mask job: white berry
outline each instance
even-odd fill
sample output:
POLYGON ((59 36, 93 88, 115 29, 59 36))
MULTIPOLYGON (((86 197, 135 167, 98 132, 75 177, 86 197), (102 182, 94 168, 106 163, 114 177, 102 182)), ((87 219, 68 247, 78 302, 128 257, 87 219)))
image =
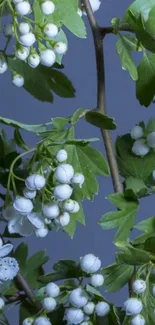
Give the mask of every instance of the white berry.
POLYGON ((85 255, 82 259, 81 257, 80 264, 81 268, 84 272, 89 273, 93 273, 97 272, 100 268, 101 266, 101 262, 99 258, 92 254, 89 254, 85 255))
POLYGON ((129 298, 126 302, 125 300, 124 307, 127 315, 136 315, 140 313, 142 311, 143 307, 142 302, 136 298, 129 298))
POLYGON ((110 307, 108 303, 104 302, 98 302, 95 307, 95 311, 97 315, 98 316, 102 317, 106 315, 110 312, 110 307))
POLYGON ((145 139, 138 139, 140 140, 136 140, 133 145, 132 150, 133 153, 138 156, 145 156, 147 153, 148 155, 148 153, 150 149, 146 143, 145 144, 145 139))
POLYGON ((149 147, 154 148, 155 148, 155 132, 150 133, 147 137, 147 143, 149 147))
POLYGON ((24 84, 24 79, 21 75, 17 74, 13 76, 12 82, 15 86, 20 87, 22 87, 24 84))
POLYGON ((33 204, 30 199, 24 198, 25 197, 20 197, 16 199, 15 200, 13 204, 13 206, 15 209, 16 210, 22 214, 24 214, 24 215, 29 213, 31 212, 33 208, 33 204))
POLYGON ((144 317, 140 314, 138 314, 138 315, 134 317, 131 321, 131 325, 145 325, 145 321, 144 317))
POLYGON ((50 38, 51 38, 55 37, 58 33, 58 28, 55 24, 49 23, 45 25, 44 30, 43 30, 45 35, 50 38))
POLYGON ((5 59, 6 58, 0 57, 0 74, 4 74, 2 73, 6 72, 7 68, 8 70, 8 65, 5 59))
POLYGON ((5 304, 4 300, 1 298, 0 299, 0 310, 2 310, 4 308, 5 304))
POLYGON ((141 294, 145 292, 146 288, 146 282, 144 280, 138 279, 134 281, 133 284, 133 291, 137 294, 141 294))
POLYGON ((43 212, 44 216, 49 217, 47 218, 53 219, 57 218, 59 216, 60 210, 58 205, 53 203, 50 203, 43 206, 43 212))
POLYGON ((47 284, 45 288, 45 291, 47 295, 54 298, 58 296, 60 293, 60 289, 58 285, 53 282, 51 282, 47 284))
POLYGON ((80 324, 84 319, 84 314, 82 310, 77 308, 69 308, 66 313, 65 319, 66 319, 69 324, 80 324))
POLYGON ((70 295, 69 300, 71 304, 75 307, 80 308, 84 307, 87 303, 88 302, 88 298, 84 290, 80 288, 77 288, 73 290, 70 295))
POLYGON ((21 1, 23 2, 17 3, 15 7, 17 12, 21 15, 26 15, 30 13, 31 8, 30 4, 26 1, 21 1))
POLYGON ((28 57, 28 64, 33 68, 35 68, 39 65, 40 61, 40 56, 36 53, 32 54, 28 57))
POLYGON ((62 149, 58 151, 56 157, 57 161, 59 162, 63 162, 67 160, 68 156, 67 151, 63 149, 62 149))
POLYGON ((23 35, 28 34, 30 30, 30 25, 29 24, 25 22, 21 22, 19 25, 19 32, 23 35))
POLYGON ((46 15, 48 15, 52 14, 55 10, 55 6, 53 2, 48 0, 45 1, 41 3, 41 8, 42 12, 46 15))
POLYGON ((36 190, 31 190, 25 187, 23 191, 24 198, 25 197, 29 199, 32 199, 36 197, 36 190))
POLYGON ((143 137, 143 131, 142 127, 138 126, 134 126, 136 127, 133 127, 130 133, 130 134, 133 140, 134 139, 136 140, 143 137))
POLYGON ((66 43, 62 42, 57 42, 55 46, 54 47, 55 52, 58 54, 65 54, 67 50, 67 46, 66 43))
POLYGON ((27 47, 31 47, 35 42, 36 40, 35 35, 31 32, 28 33, 24 35, 21 35, 19 38, 21 44, 27 47))
POLYGON ((64 201, 70 198, 72 194, 73 190, 68 184, 62 184, 64 185, 59 185, 55 187, 54 192, 55 198, 59 201, 64 201))
POLYGON ((45 228, 41 228, 36 230, 35 232, 37 237, 43 238, 47 236, 48 232, 48 230, 45 226, 45 228))
POLYGON ((43 307, 46 312, 50 312, 54 310, 55 309, 57 305, 56 300, 52 297, 46 297, 45 299, 44 297, 43 303, 43 307))
POLYGON ((13 34, 13 25, 12 24, 8 24, 4 26, 4 32, 5 36, 12 36, 13 34))
POLYGON ((53 66, 53 65, 56 61, 56 56, 53 50, 49 49, 45 49, 47 50, 42 51, 40 55, 40 61, 42 65, 49 67, 53 66))
POLYGON ((15 54, 17 58, 24 61, 25 60, 26 60, 29 55, 29 49, 23 46, 21 46, 16 50, 15 54))
POLYGON ((103 285, 104 281, 104 277, 100 274, 93 274, 91 277, 91 285, 95 287, 99 287, 103 285))
POLYGON ((67 211, 71 213, 76 213, 80 210, 80 206, 79 203, 74 200, 73 200, 69 199, 71 200, 67 200, 64 204, 63 208, 67 211))
POLYGON ((73 167, 69 164, 63 164, 61 165, 56 168, 55 175, 56 179, 61 183, 70 183, 70 182, 74 175, 74 171, 73 167))
POLYGON ((72 179, 72 183, 79 184, 80 186, 81 189, 83 184, 85 180, 85 179, 84 175, 80 173, 75 173, 74 177, 72 179))
POLYGON ((65 213, 62 213, 59 217, 55 219, 55 223, 61 226, 62 227, 66 227, 70 222, 70 216, 67 212, 63 212, 65 213))
POLYGON ((47 317, 41 316, 39 318, 38 316, 35 320, 33 325, 52 325, 50 321, 47 317))
POLYGON ((25 183, 25 184, 28 189, 35 190, 40 190, 45 186, 46 182, 46 180, 44 176, 38 174, 34 174, 26 178, 25 183))
POLYGON ((94 311, 95 308, 95 304, 93 302, 89 302, 84 306, 83 310, 84 308, 84 311, 87 315, 91 315, 94 311))

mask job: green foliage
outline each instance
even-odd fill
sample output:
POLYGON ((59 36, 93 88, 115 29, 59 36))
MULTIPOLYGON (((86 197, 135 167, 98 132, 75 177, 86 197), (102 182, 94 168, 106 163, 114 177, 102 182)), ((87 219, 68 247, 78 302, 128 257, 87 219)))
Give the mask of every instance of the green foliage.
POLYGON ((105 274, 106 274, 106 278, 104 284, 107 288, 106 292, 111 293, 118 291, 123 287, 124 287, 129 280, 133 273, 134 269, 135 268, 131 265, 121 264, 115 264, 111 266, 103 269, 102 273, 105 274), (117 282, 116 280, 117 278, 117 282))
POLYGON ((0 117, 0 123, 13 127, 16 129, 21 129, 31 132, 36 132, 34 133, 42 132, 46 130, 46 126, 44 125, 29 125, 18 122, 14 120, 9 119, 4 117, 0 117))
POLYGON ((115 237, 115 242, 124 241, 128 241, 133 227, 134 227, 136 217, 138 212, 138 208, 139 206, 138 201, 127 200, 123 194, 116 193, 116 194, 109 195, 108 200, 117 207, 118 211, 106 213, 101 219, 99 223, 103 229, 113 229, 119 227, 115 237))
POLYGON ((84 116, 86 121, 93 125, 94 125, 102 129, 112 130, 116 129, 116 124, 114 123, 114 119, 111 118, 106 115, 103 114, 99 112, 91 111, 87 111, 84 116))

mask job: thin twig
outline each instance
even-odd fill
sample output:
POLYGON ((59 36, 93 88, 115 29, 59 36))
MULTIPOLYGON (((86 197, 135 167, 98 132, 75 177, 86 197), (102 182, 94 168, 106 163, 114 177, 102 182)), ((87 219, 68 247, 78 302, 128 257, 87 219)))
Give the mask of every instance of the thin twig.
MULTIPOLYGON (((113 26, 110 26, 106 27, 100 27, 100 32, 103 38, 108 34, 115 34, 115 32, 113 26)), ((119 27, 119 31, 122 31, 127 32, 134 33, 134 30, 128 26, 124 25, 123 25, 119 27)))
MULTIPOLYGON (((97 76, 97 107, 99 112, 103 114, 106 114, 106 106, 105 83, 105 69, 104 62, 103 33, 103 29, 101 29, 97 22, 92 10, 89 0, 84 0, 84 3, 86 11, 91 28, 93 36, 95 49, 96 58, 97 76)), ((123 185, 121 181, 117 163, 116 159, 115 152, 109 130, 102 130, 101 128, 101 131, 106 152, 109 164, 112 180, 115 193, 116 192, 122 193, 124 192, 123 185)), ((132 294, 132 286, 133 280, 135 276, 135 271, 129 282, 129 292, 131 296, 132 294)), ((111 32, 112 30, 108 28, 107 31, 111 32)), ((105 29, 104 27, 104 31, 105 33, 105 29)))

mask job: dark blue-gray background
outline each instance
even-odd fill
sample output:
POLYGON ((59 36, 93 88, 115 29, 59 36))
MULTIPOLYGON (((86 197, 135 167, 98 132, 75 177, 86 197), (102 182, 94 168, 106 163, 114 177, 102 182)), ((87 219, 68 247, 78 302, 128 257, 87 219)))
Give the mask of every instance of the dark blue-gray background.
MULTIPOLYGON (((65 67, 64 71, 68 77, 72 80, 77 92, 75 99, 62 99, 55 96, 55 100, 53 104, 43 103, 38 101, 32 97, 23 89, 18 89, 12 85, 10 73, 6 73, 0 77, 0 94, 1 110, 0 115, 17 120, 24 123, 37 124, 49 121, 51 117, 62 116, 68 116, 72 114, 79 108, 90 109, 96 107, 96 72, 94 52, 92 36, 88 25, 88 38, 84 40, 79 39, 67 32, 69 43, 69 50, 65 57, 64 62, 65 67)), ((74 239, 72 241, 66 233, 53 231, 44 239, 39 239, 33 236, 25 240, 29 244, 30 255, 42 249, 46 248, 51 260, 46 267, 47 272, 51 272, 53 263, 61 259, 73 259, 78 260, 80 256, 91 252, 97 255, 101 258, 103 267, 104 267, 114 262, 115 254, 115 248, 113 244, 113 240, 115 231, 103 231, 97 223, 103 214, 114 208, 108 202, 104 197, 113 192, 112 184, 110 178, 99 178, 100 188, 99 194, 95 199, 94 203, 86 201, 84 205, 86 216, 86 227, 78 225, 74 239)), ((149 109, 140 106, 135 96, 135 83, 130 78, 128 73, 122 70, 119 57, 116 53, 116 44, 117 38, 111 34, 105 38, 105 56, 107 109, 110 116, 115 117, 118 126, 117 130, 113 132, 112 136, 114 140, 117 134, 123 134, 128 132, 133 125, 141 120, 147 121, 150 116, 154 116, 154 108, 153 104, 149 109)), ((108 26, 113 17, 123 17, 126 10, 133 1, 111 0, 104 0, 100 9, 96 15, 101 25, 108 26)), ((85 123, 81 123, 77 128, 77 137, 83 138, 96 137, 100 137, 100 133, 98 129, 85 123)), ((139 218, 142 219, 154 215, 154 197, 142 200, 139 218)), ((120 290, 122 291, 112 295, 105 295, 118 305, 122 304, 127 295, 127 289, 120 290)), ((30 146, 34 145, 36 140, 32 134, 24 134, 30 146)), ((9 313, 10 323, 14 324, 17 316, 14 308, 9 313)), ((105 154, 102 140, 95 145, 101 152, 105 154)), ((10 137, 12 132, 8 127, 7 130, 10 137)), ((20 240, 16 240, 16 245, 20 243, 20 240)))

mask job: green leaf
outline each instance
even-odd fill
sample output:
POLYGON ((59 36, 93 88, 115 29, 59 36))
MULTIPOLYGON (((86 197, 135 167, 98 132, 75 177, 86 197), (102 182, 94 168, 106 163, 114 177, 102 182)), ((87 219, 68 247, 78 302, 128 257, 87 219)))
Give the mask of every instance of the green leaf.
POLYGON ((84 115, 86 121, 91 124, 96 126, 102 129, 112 130, 116 129, 116 124, 114 123, 114 119, 106 115, 99 112, 92 111, 88 111, 87 113, 86 111, 85 117, 84 115))
POLYGON ((32 132, 42 132, 46 130, 46 126, 44 125, 30 125, 24 124, 14 120, 5 118, 0 116, 0 123, 1 123, 5 125, 11 126, 12 127, 21 129, 32 132))
POLYGON ((115 267, 113 267, 113 269, 111 273, 109 273, 105 280, 104 284, 108 287, 106 291, 109 293, 112 293, 118 291, 123 287, 125 286, 125 285, 129 280, 133 273, 134 269, 135 268, 131 265, 127 265, 121 264, 119 265, 115 265, 115 267), (117 282, 116 280, 117 278, 117 282))
POLYGON ((130 75, 133 80, 137 80, 138 78, 137 68, 133 60, 131 55, 131 51, 130 46, 129 47, 127 40, 126 42, 126 37, 119 34, 120 39, 119 40, 117 43, 116 48, 117 48, 117 52, 120 57, 122 65, 122 69, 127 70, 129 71, 130 75))
POLYGON ((153 237, 148 238, 145 243, 144 245, 144 249, 147 251, 152 252, 150 253, 155 253, 155 236, 151 236, 153 237))
POLYGON ((40 277, 40 281, 43 283, 48 283, 51 281, 57 281, 66 279, 77 278, 78 278, 83 275, 82 271, 79 266, 75 261, 69 260, 60 260, 59 262, 54 264, 53 268, 54 272, 52 273, 50 273, 40 277))
POLYGON ((150 258, 148 254, 144 251, 139 249, 137 249, 131 246, 129 246, 124 249, 124 253, 117 253, 120 262, 131 265, 142 265, 150 262, 150 258))
POLYGON ((155 132, 155 118, 150 118, 148 122, 145 130, 145 134, 146 136, 150 133, 155 132))
POLYGON ((52 90, 58 95, 62 97, 69 98, 75 97, 75 90, 68 78, 61 72, 56 70, 52 68, 48 68, 40 65, 35 70, 32 68, 26 63, 20 60, 11 58, 8 58, 8 64, 11 71, 14 71, 18 73, 24 77, 24 86, 25 90, 29 92, 30 94, 36 98, 41 101, 53 102, 53 95, 51 91, 52 90))
POLYGON ((71 118, 71 123, 73 126, 77 124, 77 123, 81 117, 82 115, 84 118, 85 114, 86 110, 85 110, 81 108, 79 109, 75 112, 71 118))
POLYGON ((121 35, 125 41, 125 43, 129 51, 132 52, 130 51, 139 52, 143 50, 143 49, 138 39, 130 35, 123 35, 123 36, 121 35))
POLYGON ((64 129, 64 127, 66 127, 69 122, 69 118, 65 118, 57 117, 52 119, 52 123, 53 127, 60 131, 64 129))
MULTIPOLYGON (((133 12, 134 15, 137 19, 142 14, 145 18, 147 21, 149 13, 151 9, 155 4, 154 5, 154 0, 137 0, 133 2, 128 9, 129 12, 129 10, 133 12)), ((128 16, 128 13, 127 14, 128 16)))
POLYGON ((23 243, 21 243, 16 249, 14 253, 14 259, 15 257, 18 262, 20 267, 20 268, 24 268, 27 262, 28 252, 28 248, 27 244, 23 243))
POLYGON ((60 307, 51 313, 48 314, 48 316, 52 324, 53 325, 58 325, 62 324, 61 325, 65 324, 65 323, 64 319, 63 321, 65 312, 65 308, 64 306, 60 306, 60 307))
POLYGON ((146 106, 144 107, 148 107, 151 103, 154 97, 155 93, 154 85, 155 81, 155 54, 145 54, 143 59, 140 64, 138 68, 138 80, 136 84, 136 94, 138 101, 139 99, 140 104, 146 106))
POLYGON ((16 128, 14 132, 14 139, 15 141, 18 146, 19 147, 24 150, 28 150, 28 148, 22 137, 20 132, 19 129, 16 128))
POLYGON ((101 293, 99 293, 101 292, 97 290, 97 289, 90 285, 86 285, 86 291, 90 293, 95 295, 96 296, 100 298, 102 298, 103 301, 103 297, 101 293))
POLYGON ((22 325, 24 320, 29 317, 31 317, 36 314, 36 312, 32 306, 30 304, 30 306, 26 304, 26 302, 25 302, 21 304, 20 303, 19 316, 19 325, 22 325))
POLYGON ((148 192, 148 190, 143 180, 129 176, 126 180, 126 189, 132 189, 134 193, 138 195, 139 196, 145 196, 148 192))
POLYGON ((155 233, 155 217, 150 217, 152 218, 149 218, 137 224, 136 224, 134 228, 135 228, 141 231, 148 233, 155 233))
POLYGON ((99 223, 103 229, 112 229, 118 227, 119 227, 115 237, 115 242, 122 241, 128 241, 131 232, 133 227, 134 227, 135 221, 138 211, 138 202, 136 201, 130 201, 125 198, 123 194, 118 193, 114 194, 113 194, 108 197, 108 200, 116 206, 116 207, 122 211, 119 211, 111 212, 104 215, 101 219, 99 223))
POLYGON ((10 324, 4 313, 1 313, 0 316, 0 325, 10 325, 10 324))

